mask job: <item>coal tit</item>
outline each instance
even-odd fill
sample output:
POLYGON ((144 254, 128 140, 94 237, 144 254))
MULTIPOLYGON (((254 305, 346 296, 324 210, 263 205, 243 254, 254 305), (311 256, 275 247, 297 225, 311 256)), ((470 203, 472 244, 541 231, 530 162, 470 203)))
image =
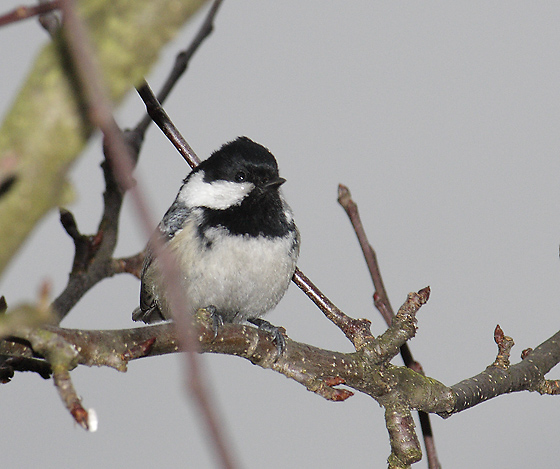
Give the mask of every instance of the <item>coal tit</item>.
MULTIPOLYGON (((295 270, 299 253, 300 237, 292 216, 292 212, 279 190, 285 179, 279 177, 277 162, 269 150, 246 137, 241 137, 223 146, 186 176, 175 200, 159 224, 155 234, 176 257, 181 275, 181 285, 193 309, 206 308, 216 313, 223 322, 237 323, 247 321, 273 333, 278 350, 283 350, 284 340, 278 329, 260 317, 276 306, 286 291, 295 270)), ((149 323, 172 318, 159 266, 151 246, 153 239, 149 242, 141 276, 140 306, 133 312, 133 320, 149 323)))

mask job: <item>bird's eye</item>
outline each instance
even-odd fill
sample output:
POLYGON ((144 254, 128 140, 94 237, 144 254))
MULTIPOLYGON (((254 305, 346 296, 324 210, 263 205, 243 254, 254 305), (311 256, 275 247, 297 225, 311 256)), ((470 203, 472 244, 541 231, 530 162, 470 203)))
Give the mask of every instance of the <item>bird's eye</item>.
POLYGON ((236 173, 235 177, 235 181, 238 182, 243 182, 245 181, 247 177, 245 172, 244 171, 240 171, 236 173))
POLYGON ((269 181, 271 179, 267 176, 264 176, 262 179, 262 183, 266 185, 269 181))

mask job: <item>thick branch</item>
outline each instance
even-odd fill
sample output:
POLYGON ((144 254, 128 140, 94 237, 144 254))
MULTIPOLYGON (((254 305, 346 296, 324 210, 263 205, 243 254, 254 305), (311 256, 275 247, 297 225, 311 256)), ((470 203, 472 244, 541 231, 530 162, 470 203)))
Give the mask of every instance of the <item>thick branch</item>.
MULTIPOLYGON (((409 389, 402 393, 413 408, 421 407, 433 412, 451 408, 447 388, 436 381, 422 376, 409 369, 384 363, 380 366, 374 366, 363 352, 341 353, 322 349, 286 338, 286 351, 280 358, 271 335, 254 327, 236 324, 224 324, 215 339, 211 322, 205 318, 199 319, 196 326, 201 352, 227 354, 240 356, 263 368, 272 369, 302 384, 308 389, 330 400, 341 400, 349 396, 327 389, 343 383, 352 388, 376 398, 385 396, 397 386, 404 388, 403 383, 410 383, 409 389), (436 393, 441 399, 433 399, 436 393)), ((51 326, 43 328, 50 334, 55 334, 76 351, 75 364, 91 366, 108 366, 124 372, 129 361, 140 358, 179 352, 179 344, 173 322, 159 325, 122 330, 91 331, 67 329, 51 326)), ((6 353, 5 346, 10 342, 5 342, 0 345, 0 353, 6 353)))
MULTIPOLYGON (((236 324, 226 324, 220 327, 216 338, 209 314, 203 310, 199 311, 193 328, 200 345, 200 352, 229 354, 242 357, 263 368, 269 368, 292 379, 325 398, 334 401, 344 400, 353 394, 347 389, 339 388, 341 384, 375 398, 386 410, 392 446, 390 462, 395 467, 405 467, 418 458, 420 454, 409 412, 414 409, 447 417, 500 394, 525 390, 556 394, 559 385, 555 382, 545 380, 544 376, 560 359, 560 331, 534 350, 525 353, 525 358, 519 363, 506 368, 493 364, 477 376, 449 388, 408 368, 390 365, 390 348, 396 353, 400 342, 413 335, 415 314, 427 292, 422 291, 411 295, 400 309, 393 326, 379 338, 370 340, 362 349, 352 353, 342 353, 322 349, 286 338, 285 354, 279 356, 271 335, 253 327, 236 324), (401 328, 403 332, 399 334, 394 328, 401 328)), ((56 371, 56 364, 65 363, 67 370, 76 365, 109 366, 124 372, 129 361, 145 357, 178 352, 180 348, 174 323, 160 325, 123 330, 99 331, 70 330, 52 326, 31 330, 24 328, 20 335, 25 342, 14 342, 12 338, 0 343, 0 355, 16 357, 29 357, 37 353, 46 358, 56 371)), ((75 404, 75 394, 70 393, 66 398, 61 394, 65 402, 75 404)))
MULTIPOLYGON (((418 293, 412 293, 400 309, 394 325, 378 339, 372 339, 356 352, 347 354, 325 350, 286 339, 286 352, 279 357, 272 336, 254 327, 235 324, 226 324, 220 327, 216 336, 209 313, 201 309, 192 328, 201 352, 222 353, 240 356, 264 368, 270 368, 302 384, 308 389, 330 400, 344 400, 352 394, 335 387, 343 383, 378 400, 381 404, 391 406, 397 400, 407 407, 439 412, 452 410, 451 395, 448 388, 405 367, 395 367, 388 362, 393 358, 388 351, 397 352, 402 340, 413 336, 416 312, 427 298, 427 292, 422 290, 418 293), (403 328, 403 334, 397 333, 396 328, 403 328)), ((24 328, 22 338, 28 341, 34 350, 48 359, 50 345, 55 344, 56 348, 73 351, 72 364, 81 364, 91 366, 108 366, 124 371, 129 360, 143 357, 178 352, 180 348, 175 325, 169 324, 116 331, 89 331, 64 329, 53 326, 47 326, 32 333, 24 328)), ((5 346, 11 342, 7 341, 0 346, 0 354, 11 354, 5 346)), ((10 351, 15 356, 19 356, 19 349, 10 351)))

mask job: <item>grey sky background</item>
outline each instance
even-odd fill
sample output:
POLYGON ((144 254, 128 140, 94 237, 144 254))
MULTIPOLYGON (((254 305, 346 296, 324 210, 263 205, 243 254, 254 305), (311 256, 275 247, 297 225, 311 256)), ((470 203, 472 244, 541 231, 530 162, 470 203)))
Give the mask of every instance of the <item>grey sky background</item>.
MULTIPOLYGON (((287 181, 283 190, 293 209, 303 240, 299 267, 343 310, 353 316, 371 318, 373 334, 381 333, 385 326, 372 305, 372 287, 353 232, 336 199, 338 182, 350 187, 379 260, 391 300, 397 308, 410 292, 430 284, 433 296, 420 312, 418 334, 409 344, 427 374, 449 385, 478 373, 494 360, 493 330, 497 323, 517 342, 512 354, 515 362, 524 348, 537 346, 559 329, 560 162, 557 154, 560 147, 560 3, 547 1, 470 2, 322 2, 225 0, 215 30, 166 104, 168 113, 201 158, 238 135, 246 135, 271 148, 287 181)), ((1 389, 0 455, 4 467, 213 467, 214 460, 192 403, 183 390, 184 379, 179 355, 131 362, 127 373, 81 367, 71 373, 85 405, 98 411, 99 431, 90 435, 74 425, 51 383, 31 374, 19 375, 1 389)), ((381 407, 359 394, 343 403, 329 403, 282 376, 237 358, 207 355, 203 357, 216 401, 242 467, 383 467, 390 450, 381 407)), ((556 432, 560 411, 559 399, 527 392, 496 399, 446 420, 432 418, 440 461, 447 468, 543 467, 560 455, 556 432)), ((0 283, 10 305, 35 298, 42 279, 52 280, 56 294, 63 288, 72 261, 72 244, 53 213, 39 226, 0 283)), ((105 281, 89 293, 62 324, 66 327, 99 329, 132 327, 131 313, 138 300, 138 281, 127 275, 105 281)), ((137 173, 157 222, 173 199, 188 167, 155 127, 148 134, 137 173)), ((351 351, 351 344, 292 284, 283 302, 266 318, 285 327, 291 338, 338 351, 351 351)), ((46 36, 33 20, 0 29, 0 112, 4 114, 46 36)), ((96 138, 72 172, 78 198, 71 208, 85 233, 95 230, 101 209, 100 138, 96 138)), ((157 90, 180 48, 188 44, 202 18, 200 14, 164 52, 149 81, 157 90)), ((136 253, 146 242, 130 204, 126 205, 117 254, 136 253)), ((135 125, 143 106, 132 92, 117 115, 122 127, 135 125)), ((2 12, 21 4, 15 0, 1 0, 2 12)))

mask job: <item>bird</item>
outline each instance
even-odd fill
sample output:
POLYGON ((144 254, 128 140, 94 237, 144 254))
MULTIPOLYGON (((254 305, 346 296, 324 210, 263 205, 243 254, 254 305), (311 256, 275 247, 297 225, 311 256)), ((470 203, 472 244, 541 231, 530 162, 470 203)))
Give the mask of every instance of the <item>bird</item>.
POLYGON ((274 308, 285 294, 295 270, 300 250, 300 235, 291 210, 279 189, 286 180, 279 176, 277 160, 267 148, 243 135, 225 144, 191 171, 184 180, 174 201, 165 214, 148 244, 141 273, 140 304, 133 312, 133 320, 149 323, 172 319, 169 297, 162 279, 162 262, 155 254, 154 243, 158 242, 176 258, 180 279, 179 283, 193 313, 201 308, 207 309, 214 317, 216 330, 221 323, 250 323, 272 334, 279 353, 285 352, 285 338, 278 328, 261 317, 274 308))

